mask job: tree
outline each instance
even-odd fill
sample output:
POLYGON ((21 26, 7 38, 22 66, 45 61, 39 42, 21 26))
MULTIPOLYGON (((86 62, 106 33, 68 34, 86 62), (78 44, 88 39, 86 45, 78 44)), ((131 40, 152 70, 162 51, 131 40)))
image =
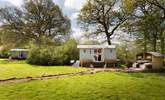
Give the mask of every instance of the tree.
POLYGON ((127 20, 127 18, 123 10, 120 9, 116 10, 115 8, 119 7, 115 5, 121 1, 119 0, 88 0, 84 6, 83 6, 81 10, 78 18, 79 22, 82 26, 86 26, 82 28, 88 28, 87 31, 90 28, 92 28, 92 30, 96 30, 91 34, 100 34, 104 33, 105 34, 107 39, 106 39, 109 45, 111 45, 111 38, 112 36, 115 32, 120 26, 121 25, 127 20))
POLYGON ((79 49, 77 49, 77 43, 75 39, 69 39, 63 46, 63 51, 65 51, 65 54, 63 54, 67 57, 66 58, 64 62, 64 64, 68 65, 68 63, 69 65, 71 60, 75 60, 75 61, 79 59, 79 49))
MULTIPOLYGON (((164 50, 164 38, 165 40, 164 33, 165 25, 163 20, 164 15, 162 13, 163 10, 153 4, 153 1, 155 4, 155 1, 151 0, 132 0, 135 2, 132 2, 134 6, 131 7, 133 8, 129 8, 127 9, 131 9, 132 13, 132 19, 129 19, 129 24, 127 22, 127 25, 130 25, 130 26, 133 30, 135 34, 134 35, 138 36, 138 39, 142 40, 142 38, 144 42, 141 43, 144 43, 145 52, 147 52, 147 45, 149 45, 151 44, 153 48, 152 47, 152 51, 157 51, 159 50, 158 45, 158 40, 161 40, 161 51, 163 54, 164 50)), ((162 1, 158 2, 162 7, 162 1)), ((124 0, 126 1, 124 3, 128 4, 128 0, 124 0)))
POLYGON ((148 3, 157 7, 164 13, 162 13, 162 17, 165 21, 165 1, 163 0, 146 0, 148 3))
POLYGON ((77 48, 77 42, 73 39, 68 40, 67 42, 62 45, 57 46, 57 45, 52 44, 52 41, 49 39, 44 39, 47 37, 43 37, 44 41, 42 42, 46 42, 41 45, 43 46, 38 46, 35 44, 31 44, 31 47, 28 58, 27 57, 27 61, 29 64, 42 65, 68 65, 70 64, 70 60, 77 60, 78 58, 79 53, 78 55, 79 50, 77 48))
POLYGON ((11 47, 18 47, 22 46, 28 42, 28 41, 29 40, 25 39, 24 38, 20 33, 14 32, 8 29, 5 28, 7 27, 1 27, 0 34, 0 36, 1 40, 0 38, 1 44, 1 45, 5 46, 4 45, 8 48, 9 47, 13 48, 11 47))
POLYGON ((158 8, 159 8, 159 12, 161 13, 159 19, 160 20, 161 20, 160 28, 159 31, 160 29, 160 34, 161 48, 161 52, 164 53, 165 53, 165 1, 163 0, 146 0, 148 3, 158 8))
POLYGON ((26 0, 23 7, 19 9, 20 8, 12 7, 4 8, 0 9, 0 14, 1 22, 3 22, 3 25, 5 29, 9 30, 14 33, 18 33, 17 34, 22 37, 19 39, 28 40, 34 39, 38 44, 40 41, 40 37, 45 36, 46 36, 52 39, 56 38, 60 38, 70 32, 70 26, 71 28, 70 21, 67 17, 63 15, 61 9, 51 0, 26 0))

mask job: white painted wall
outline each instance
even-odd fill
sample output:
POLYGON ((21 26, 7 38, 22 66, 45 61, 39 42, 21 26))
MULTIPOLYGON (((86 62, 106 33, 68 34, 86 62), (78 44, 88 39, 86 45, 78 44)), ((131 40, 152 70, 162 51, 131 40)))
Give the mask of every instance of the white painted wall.
POLYGON ((80 49, 80 60, 92 60, 92 57, 90 53, 90 49, 84 49, 80 49), (83 51, 85 50, 86 52, 83 51))
POLYGON ((112 48, 108 48, 104 49, 104 58, 107 60, 115 60, 116 58, 116 49, 112 48))
MULTIPOLYGON (((94 61, 94 57, 92 56, 96 55, 94 53, 94 49, 86 48, 82 48, 84 49, 80 48, 80 60, 87 60, 94 61), (84 52, 85 49, 86 52, 84 52)), ((115 60, 116 58, 116 49, 112 48, 104 48, 106 49, 102 49, 102 61, 106 60, 104 59, 109 60, 115 60)))

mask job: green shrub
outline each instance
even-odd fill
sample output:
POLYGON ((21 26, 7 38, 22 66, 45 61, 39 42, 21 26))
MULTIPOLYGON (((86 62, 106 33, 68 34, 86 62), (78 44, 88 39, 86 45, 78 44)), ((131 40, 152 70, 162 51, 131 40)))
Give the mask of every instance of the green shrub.
POLYGON ((74 59, 75 61, 78 57, 78 50, 76 46, 77 46, 76 42, 74 40, 70 40, 64 44, 60 46, 50 45, 34 46, 36 45, 31 46, 32 49, 30 51, 27 59, 27 63, 37 65, 49 65, 47 66, 56 65, 68 65, 70 61, 70 60, 74 59))
POLYGON ((79 50, 77 48, 77 44, 75 40, 74 39, 70 39, 70 40, 63 45, 63 46, 65 50, 65 56, 67 56, 65 60, 64 64, 69 64, 70 62, 70 60, 77 60, 79 57, 79 50))
POLYGON ((10 56, 10 52, 7 50, 2 50, 0 53, 0 58, 8 58, 10 56))
POLYGON ((60 47, 52 47, 48 46, 45 46, 41 47, 35 47, 30 50, 29 55, 27 59, 27 62, 31 64, 40 65, 49 65, 47 66, 54 65, 62 65, 63 63, 63 57, 64 53, 60 47))

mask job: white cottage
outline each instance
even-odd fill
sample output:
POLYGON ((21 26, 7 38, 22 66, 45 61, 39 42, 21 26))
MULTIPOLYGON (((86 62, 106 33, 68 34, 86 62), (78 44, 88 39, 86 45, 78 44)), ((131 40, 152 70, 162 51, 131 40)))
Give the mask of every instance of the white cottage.
POLYGON ((95 66, 102 67, 109 67, 107 66, 111 67, 116 65, 116 46, 114 45, 105 45, 107 46, 103 45, 79 45, 76 47, 80 49, 80 53, 79 57, 80 61, 80 66, 87 67, 91 67, 95 66))
POLYGON ((15 59, 26 59, 28 55, 29 50, 27 49, 12 49, 10 50, 11 54, 10 58, 15 59))

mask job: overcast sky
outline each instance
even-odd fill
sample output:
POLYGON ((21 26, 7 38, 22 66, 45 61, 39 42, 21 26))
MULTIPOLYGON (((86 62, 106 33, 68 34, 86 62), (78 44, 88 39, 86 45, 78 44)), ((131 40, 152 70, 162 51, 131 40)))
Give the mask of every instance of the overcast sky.
MULTIPOLYGON (((69 17, 71 21, 72 25, 73 37, 80 41, 84 40, 85 39, 81 38, 83 32, 80 27, 80 26, 77 25, 77 16, 79 11, 85 2, 87 0, 52 0, 58 5, 59 5, 65 15, 69 17)), ((9 5, 9 3, 10 3, 18 7, 20 7, 22 5, 23 1, 24 0, 0 0, 0 7, 3 6, 9 5)), ((118 43, 120 39, 118 39, 119 36, 119 38, 122 37, 122 38, 124 37, 128 38, 130 37, 126 34, 124 34, 120 31, 115 32, 119 35, 115 35, 114 34, 115 38, 114 37, 112 42, 118 43), (117 39, 116 36, 117 36, 118 36, 117 39)), ((107 39, 102 37, 101 38, 101 39, 99 38, 101 37, 95 37, 94 41, 95 40, 101 40, 101 41, 107 39)))
MULTIPOLYGON (((72 23, 72 29, 74 33, 73 36, 77 38, 78 38, 80 37, 82 32, 78 25, 77 24, 77 20, 76 20, 78 13, 82 6, 85 2, 87 0, 53 0, 55 3, 59 5, 65 15, 69 17, 72 23)), ((2 2, 9 2, 14 5, 18 7, 20 7, 22 5, 23 1, 24 0, 0 0, 1 5, 0 6, 4 6, 2 4, 2 2)))

